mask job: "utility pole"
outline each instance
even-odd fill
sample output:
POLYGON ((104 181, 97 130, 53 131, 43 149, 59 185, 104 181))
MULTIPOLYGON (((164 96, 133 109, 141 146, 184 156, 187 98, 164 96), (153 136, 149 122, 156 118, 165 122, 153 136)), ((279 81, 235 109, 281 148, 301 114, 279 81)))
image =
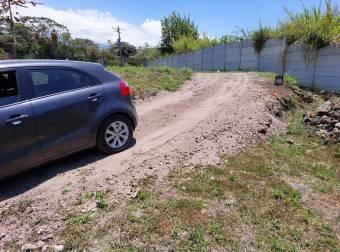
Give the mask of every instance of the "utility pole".
POLYGON ((118 34, 118 38, 117 42, 120 53, 120 66, 123 67, 124 65, 123 50, 121 40, 121 33, 122 29, 118 26, 115 30, 118 34))

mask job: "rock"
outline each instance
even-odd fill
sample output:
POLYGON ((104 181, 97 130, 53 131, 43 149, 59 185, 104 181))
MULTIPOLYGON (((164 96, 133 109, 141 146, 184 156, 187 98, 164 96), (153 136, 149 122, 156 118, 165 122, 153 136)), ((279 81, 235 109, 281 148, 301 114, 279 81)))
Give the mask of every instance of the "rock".
POLYGON ((335 111, 339 111, 340 109, 340 103, 335 103, 337 104, 334 104, 333 108, 335 111))
POLYGON ((264 127, 260 129, 259 128, 258 133, 265 135, 267 133, 268 129, 267 127, 264 127))
POLYGON ((290 139, 287 139, 287 143, 292 145, 293 144, 295 143, 294 140, 290 139))
POLYGON ((53 238, 53 234, 48 234, 43 236, 39 239, 43 241, 49 240, 53 238))
POLYGON ((307 103, 313 103, 314 101, 314 97, 312 93, 313 92, 308 91, 302 96, 302 100, 307 103))
POLYGON ((36 243, 36 244, 38 248, 42 248, 45 244, 46 243, 40 240, 36 243))
POLYGON ((131 193, 130 197, 133 199, 136 199, 138 195, 138 191, 131 193))
POLYGON ((339 121, 340 121, 340 110, 335 112, 334 112, 332 116, 333 118, 339 121))
POLYGON ((334 125, 334 126, 339 129, 340 129, 340 122, 339 122, 334 125))
POLYGON ((317 108, 316 110, 316 114, 320 116, 325 115, 329 115, 330 112, 332 108, 332 103, 329 101, 326 102, 322 105, 317 108))
POLYGON ((320 124, 321 118, 318 116, 311 118, 309 122, 309 123, 311 126, 315 126, 320 124))
POLYGON ((63 251, 64 249, 64 245, 53 245, 53 249, 56 251, 63 251))
POLYGON ((324 115, 323 117, 322 115, 320 122, 323 124, 331 124, 332 120, 328 117, 324 115))
POLYGON ((24 251, 32 251, 37 249, 38 247, 35 245, 28 243, 30 244, 26 244, 21 247, 21 250, 24 251))
POLYGON ((47 251, 49 247, 48 245, 44 245, 41 249, 41 251, 47 251))

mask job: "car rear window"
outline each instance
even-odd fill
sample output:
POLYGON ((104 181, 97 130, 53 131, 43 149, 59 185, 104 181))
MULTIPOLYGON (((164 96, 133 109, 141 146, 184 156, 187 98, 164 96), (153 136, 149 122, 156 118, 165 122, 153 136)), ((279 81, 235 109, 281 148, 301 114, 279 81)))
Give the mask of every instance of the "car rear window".
POLYGON ((19 91, 16 74, 16 71, 3 71, 5 72, 0 72, 0 106, 7 105, 12 103, 17 102, 20 100, 19 91))
POLYGON ((86 87, 92 85, 88 76, 77 71, 70 70, 66 69, 29 69, 30 74, 34 87, 35 93, 37 97, 63 92, 72 90, 86 87))

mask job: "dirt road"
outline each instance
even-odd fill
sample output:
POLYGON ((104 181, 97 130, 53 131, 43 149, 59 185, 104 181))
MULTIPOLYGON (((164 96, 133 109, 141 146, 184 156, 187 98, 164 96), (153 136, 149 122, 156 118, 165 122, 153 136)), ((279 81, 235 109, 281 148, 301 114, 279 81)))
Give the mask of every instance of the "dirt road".
POLYGON ((93 150, 86 151, 37 169, 28 175, 24 175, 6 182, 0 186, 1 213, 0 218, 0 247, 11 240, 21 244, 25 243, 31 239, 33 233, 37 240, 43 235, 50 234, 64 227, 64 217, 79 193, 109 190, 115 200, 123 200, 130 196, 136 189, 136 182, 141 178, 152 175, 160 179, 166 175, 171 168, 181 163, 214 163, 219 162, 219 156, 232 154, 252 143, 263 140, 266 132, 271 133, 280 132, 283 128, 282 123, 270 114, 266 108, 266 102, 273 99, 267 86, 254 73, 200 73, 194 75, 193 79, 185 84, 181 90, 173 93, 164 93, 145 101, 138 101, 137 108, 139 116, 139 125, 135 133, 136 143, 128 150, 116 155, 105 157, 93 150), (12 212, 21 211, 19 215, 12 212))

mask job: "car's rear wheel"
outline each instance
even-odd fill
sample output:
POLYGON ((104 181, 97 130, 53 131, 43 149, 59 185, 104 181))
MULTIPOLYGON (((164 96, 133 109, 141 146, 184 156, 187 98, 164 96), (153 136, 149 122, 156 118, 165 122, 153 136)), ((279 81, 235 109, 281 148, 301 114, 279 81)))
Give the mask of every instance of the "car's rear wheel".
POLYGON ((97 140, 97 145, 99 149, 103 152, 107 154, 112 154, 120 152, 126 149, 129 145, 133 136, 133 126, 131 122, 127 117, 120 115, 113 115, 104 122, 101 126, 98 133, 97 140))

